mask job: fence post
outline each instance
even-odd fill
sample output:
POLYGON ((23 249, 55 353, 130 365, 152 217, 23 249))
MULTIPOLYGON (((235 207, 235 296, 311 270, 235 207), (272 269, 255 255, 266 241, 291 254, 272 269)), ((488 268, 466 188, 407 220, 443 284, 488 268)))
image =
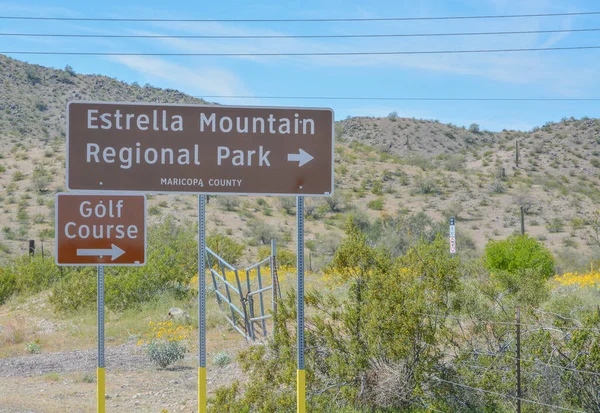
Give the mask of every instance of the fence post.
POLYGON ((522 206, 520 207, 521 221, 521 235, 524 235, 525 233, 525 229, 524 212, 524 207, 522 206))
POLYGON ((276 250, 276 240, 272 238, 271 243, 271 264, 272 290, 272 311, 274 316, 277 311, 277 295, 279 291, 278 279, 277 275, 276 250))
POLYGON ((32 257, 35 255, 35 240, 29 240, 29 256, 32 257))
POLYGON ((517 379, 517 413, 521 413, 521 400, 522 396, 521 381, 521 345, 520 340, 521 336, 520 331, 520 306, 516 306, 516 355, 517 367, 516 371, 517 379))

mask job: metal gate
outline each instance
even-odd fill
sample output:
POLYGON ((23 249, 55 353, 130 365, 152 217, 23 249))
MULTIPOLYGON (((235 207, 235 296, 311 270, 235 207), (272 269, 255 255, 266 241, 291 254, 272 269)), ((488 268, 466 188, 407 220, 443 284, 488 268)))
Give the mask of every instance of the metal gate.
POLYGON ((267 337, 267 321, 276 311, 276 300, 279 293, 279 286, 276 267, 276 243, 272 239, 271 246, 271 256, 244 269, 237 269, 228 263, 208 247, 206 249, 207 264, 210 272, 217 301, 225 317, 232 327, 247 339, 256 340, 257 333, 267 337), (270 305, 270 313, 266 312, 265 305, 270 305), (267 302, 270 295, 271 303, 267 302))

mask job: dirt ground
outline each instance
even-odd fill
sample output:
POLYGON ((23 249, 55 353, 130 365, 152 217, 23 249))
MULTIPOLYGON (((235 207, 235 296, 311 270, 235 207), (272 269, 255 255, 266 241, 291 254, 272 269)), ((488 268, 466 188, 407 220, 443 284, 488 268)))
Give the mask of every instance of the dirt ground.
MULTIPOLYGON (((0 359, 0 413, 88 413, 96 410, 96 350, 77 351, 57 352, 0 359)), ((149 362, 140 349, 133 344, 124 345, 106 348, 106 411, 115 413, 146 412, 197 412, 197 356, 188 354, 184 360, 164 370, 160 370, 149 362)), ((210 395, 216 388, 242 378, 242 373, 234 362, 224 367, 209 366, 207 370, 208 391, 210 395)))

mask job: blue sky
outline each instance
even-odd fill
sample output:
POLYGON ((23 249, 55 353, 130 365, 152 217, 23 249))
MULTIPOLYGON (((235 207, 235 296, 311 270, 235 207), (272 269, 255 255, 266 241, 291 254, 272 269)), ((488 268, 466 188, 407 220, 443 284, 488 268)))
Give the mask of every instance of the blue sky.
MULTIPOLYGON (((488 97, 499 98, 530 97, 571 98, 600 98, 599 70, 600 50, 513 53, 389 56, 273 57, 26 56, 9 55, 32 63, 61 68, 69 64, 79 73, 103 74, 125 81, 178 89, 192 95, 305 96, 488 97)), ((0 15, 19 15, 53 17, 101 17, 241 19, 352 17, 384 17, 556 13, 600 10, 596 0, 424 0, 318 1, 312 0, 287 2, 267 1, 246 2, 242 1, 203 2, 195 1, 130 1, 30 0, 26 3, 0 0, 0 15)), ((584 46, 600 46, 600 32, 419 38, 331 39, 185 39, 84 39, 0 37, 0 51, 30 50, 60 51, 157 52, 299 52, 473 49, 584 46)), ((219 35, 292 34, 429 33, 600 28, 600 15, 483 20, 310 23, 172 23, 22 21, 0 20, 0 32, 44 33, 219 35)), ((485 129, 527 129, 566 117, 598 116, 599 102, 422 102, 227 99, 208 99, 225 104, 333 107, 337 120, 350 116, 385 116, 394 110, 401 116, 434 119, 459 125, 478 123, 485 129)))

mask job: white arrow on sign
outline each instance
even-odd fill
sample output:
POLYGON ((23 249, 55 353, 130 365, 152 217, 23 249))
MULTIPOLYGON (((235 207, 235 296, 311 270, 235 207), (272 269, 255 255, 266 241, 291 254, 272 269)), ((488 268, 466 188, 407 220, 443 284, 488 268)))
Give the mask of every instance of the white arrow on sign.
POLYGON ((302 149, 299 149, 299 153, 297 154, 288 154, 288 161, 298 161, 299 163, 298 167, 301 167, 307 163, 314 159, 315 158, 302 149))
POLYGON ((77 256, 111 256, 111 262, 123 255, 126 252, 112 243, 110 249, 77 249, 77 256))

